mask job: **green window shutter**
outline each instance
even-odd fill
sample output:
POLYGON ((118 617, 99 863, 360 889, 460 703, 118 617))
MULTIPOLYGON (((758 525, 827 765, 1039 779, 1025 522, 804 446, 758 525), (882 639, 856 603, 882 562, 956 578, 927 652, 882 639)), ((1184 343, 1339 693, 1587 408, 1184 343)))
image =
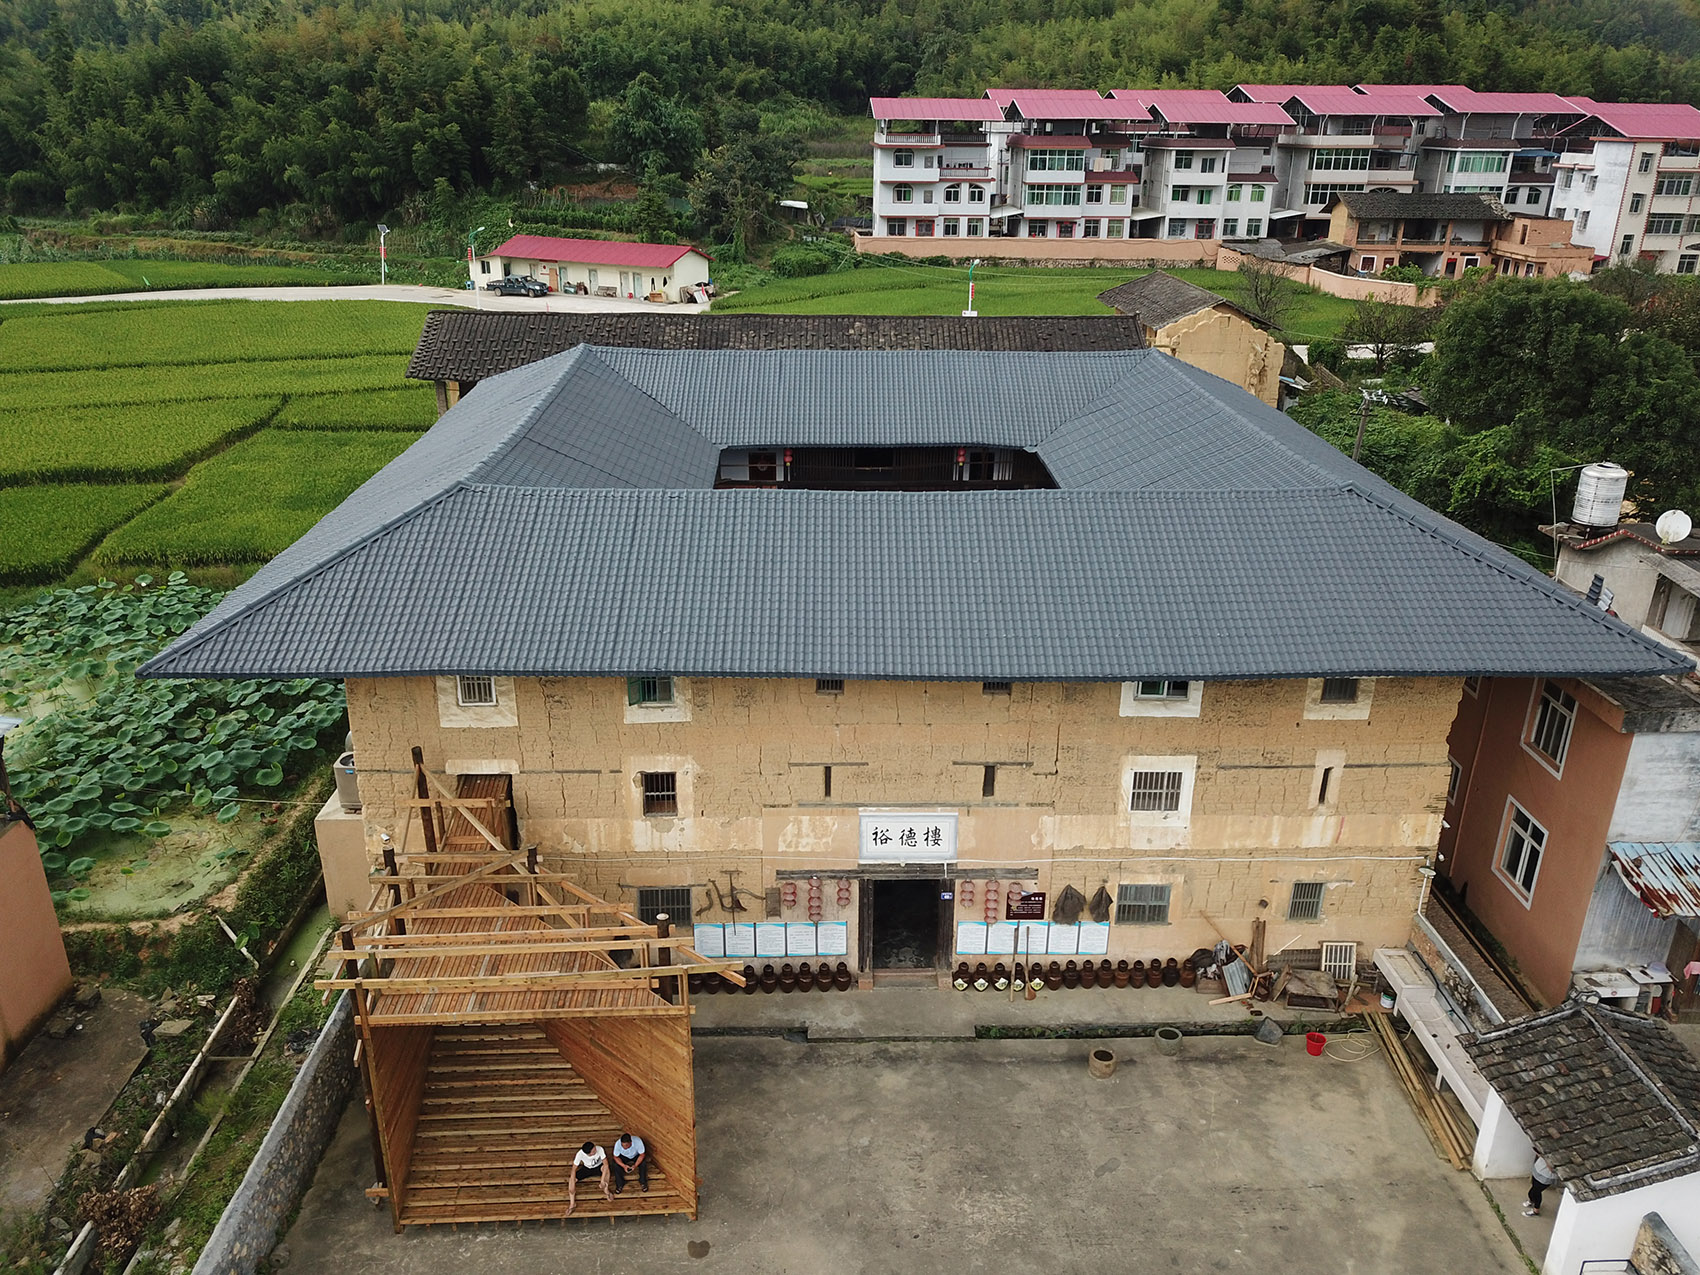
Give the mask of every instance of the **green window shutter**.
POLYGON ((636 705, 642 703, 642 679, 634 677, 628 677, 627 682, 628 705, 636 705))

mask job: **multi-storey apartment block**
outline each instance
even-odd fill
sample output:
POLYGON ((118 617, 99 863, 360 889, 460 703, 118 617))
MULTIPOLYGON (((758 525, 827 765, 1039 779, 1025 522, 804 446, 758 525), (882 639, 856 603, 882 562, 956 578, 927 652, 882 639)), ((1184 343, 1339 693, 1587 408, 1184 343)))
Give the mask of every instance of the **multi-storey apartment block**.
POLYGON ((874 236, 1207 240, 1319 238, 1328 232, 1328 204, 1335 196, 1365 192, 1486 195, 1520 218, 1568 219, 1599 261, 1646 257, 1661 269, 1691 273, 1700 268, 1700 217, 1691 207, 1700 177, 1700 111, 1689 105, 1608 104, 1550 93, 1482 92, 1460 85, 1241 85, 1225 94, 1207 90, 989 90, 982 99, 876 98, 874 236))

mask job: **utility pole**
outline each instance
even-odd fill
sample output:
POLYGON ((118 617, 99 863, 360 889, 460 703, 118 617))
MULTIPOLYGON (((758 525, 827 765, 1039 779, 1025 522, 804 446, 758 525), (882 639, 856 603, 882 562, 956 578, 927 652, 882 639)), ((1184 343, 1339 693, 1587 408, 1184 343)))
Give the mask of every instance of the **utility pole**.
POLYGON ((1367 422, 1367 414, 1370 401, 1368 391, 1360 390, 1362 401, 1359 421, 1352 456, 1354 462, 1358 462, 1367 422))
POLYGON ((386 240, 390 228, 380 222, 377 227, 380 237, 380 280, 381 286, 387 283, 387 253, 386 240))

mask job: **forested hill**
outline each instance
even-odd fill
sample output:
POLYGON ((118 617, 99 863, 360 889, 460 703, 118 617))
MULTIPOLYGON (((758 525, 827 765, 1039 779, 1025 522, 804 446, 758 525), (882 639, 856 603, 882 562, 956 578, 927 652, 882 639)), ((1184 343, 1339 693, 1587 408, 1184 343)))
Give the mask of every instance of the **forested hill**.
POLYGON ((1700 100, 1700 20, 1693 0, 926 0, 589 0, 552 6, 545 0, 373 0, 323 7, 278 0, 0 0, 0 162, 12 211, 167 209, 205 228, 289 206, 319 208, 327 221, 370 219, 446 182, 459 191, 547 178, 572 162, 619 155, 620 99, 642 71, 655 78, 641 126, 666 135, 650 152, 717 144, 725 106, 758 106, 771 127, 797 126, 826 112, 863 116, 869 94, 979 94, 989 85, 1229 87, 1237 82, 1463 82, 1482 89, 1542 89, 1624 100, 1700 100))

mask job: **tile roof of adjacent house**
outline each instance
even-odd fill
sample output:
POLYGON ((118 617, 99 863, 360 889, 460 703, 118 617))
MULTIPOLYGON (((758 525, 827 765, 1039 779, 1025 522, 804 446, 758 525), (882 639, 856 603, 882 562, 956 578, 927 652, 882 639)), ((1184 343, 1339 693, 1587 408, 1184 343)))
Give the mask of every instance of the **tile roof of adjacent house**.
MULTIPOLYGON (((1625 138, 1638 139, 1700 139, 1700 110, 1688 103, 1602 103, 1587 97, 1578 96, 1569 99, 1582 112, 1625 138)), ((1585 129, 1587 122, 1585 118, 1577 127, 1585 129)))
MULTIPOLYGON (((1460 113, 1513 114, 1546 114, 1577 115, 1585 112, 1570 100, 1556 93, 1538 92, 1482 92, 1462 86, 1434 86, 1423 94, 1448 110, 1460 113)), ((1382 86, 1375 91, 1397 91, 1397 86, 1382 86)))
POLYGON ((1417 92, 1397 93, 1390 91, 1379 91, 1374 94, 1364 94, 1347 87, 1296 88, 1288 97, 1281 99, 1283 105, 1289 100, 1296 100, 1307 110, 1316 115, 1438 117, 1442 112, 1417 92))
POLYGON ((1589 1200, 1700 1172, 1700 1063, 1661 1021, 1598 1004, 1573 1002, 1459 1039, 1461 1046, 1499 1095, 1535 1147, 1579 1200, 1589 1200))
MULTIPOLYGON (((1289 84, 1241 84, 1235 86, 1236 90, 1245 96, 1249 101, 1280 105, 1294 95, 1318 86, 1289 84)), ((1328 87, 1345 87, 1343 86, 1324 86, 1328 87)))
POLYGON ((870 111, 875 119, 956 120, 996 121, 1002 119, 1002 110, 996 102, 986 98, 936 98, 876 97, 870 99, 870 111))
POLYGON ((616 675, 631 674, 1017 680, 1663 672, 1689 667, 1679 656, 1601 613, 1518 560, 1397 492, 1286 416, 1226 382, 1153 350, 1068 353, 862 350, 642 350, 583 346, 482 382, 417 442, 144 668, 152 676, 616 675), (1034 451, 1059 489, 939 492, 714 489, 720 448, 978 445, 1034 451))
POLYGON ((1171 90, 1120 89, 1111 91, 1110 96, 1118 102, 1132 102, 1159 114, 1169 123, 1179 124, 1293 124, 1292 120, 1279 105, 1259 102, 1240 103, 1215 90, 1171 90))
POLYGON ((1130 318, 1103 315, 1059 318, 926 316, 615 313, 570 313, 560 314, 453 311, 430 312, 405 374, 412 379, 477 381, 582 345, 670 349, 839 349, 1091 351, 1136 349, 1144 345, 1140 323, 1130 318))
POLYGON ((1226 306, 1256 322, 1262 321, 1232 300, 1159 269, 1098 294, 1098 299, 1123 314, 1137 316, 1146 328, 1159 329, 1181 318, 1220 306, 1226 306))
POLYGON ((1330 199, 1329 208, 1337 201, 1345 206, 1354 218, 1363 219, 1415 218, 1472 221, 1509 221, 1513 217, 1494 197, 1478 194, 1412 193, 1384 190, 1342 193, 1330 199))
POLYGON ((1013 104, 1024 120, 1065 119, 1143 121, 1149 118, 1148 112, 1140 104, 1108 99, 1094 90, 1022 89, 1007 91, 1006 104, 1013 104))
POLYGON ((690 245, 644 243, 568 238, 522 234, 514 236, 484 255, 524 260, 567 262, 660 269, 671 266, 687 253, 696 252, 710 261, 708 254, 690 245))

